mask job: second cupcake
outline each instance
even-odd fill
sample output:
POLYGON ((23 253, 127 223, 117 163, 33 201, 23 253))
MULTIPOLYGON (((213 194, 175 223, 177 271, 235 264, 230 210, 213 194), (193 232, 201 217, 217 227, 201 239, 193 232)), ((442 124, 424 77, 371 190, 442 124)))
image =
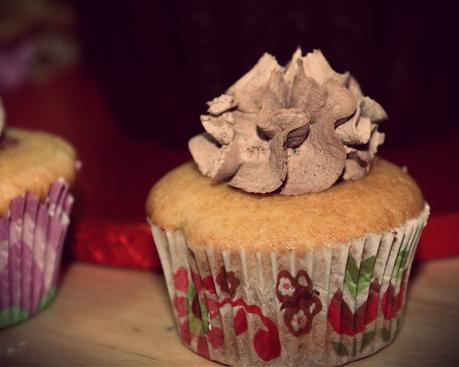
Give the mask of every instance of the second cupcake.
POLYGON ((76 154, 72 146, 60 138, 43 132, 34 132, 18 129, 6 128, 3 109, 0 104, 0 328, 12 325, 29 318, 48 305, 56 294, 57 284, 63 245, 69 223, 73 199, 69 191, 75 179, 77 168, 76 154))

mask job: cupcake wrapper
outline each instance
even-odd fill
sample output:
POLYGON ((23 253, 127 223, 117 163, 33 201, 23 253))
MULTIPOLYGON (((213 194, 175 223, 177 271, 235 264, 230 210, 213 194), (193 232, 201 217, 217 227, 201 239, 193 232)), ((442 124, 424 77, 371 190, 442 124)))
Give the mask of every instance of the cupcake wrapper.
POLYGON ((69 223, 69 217, 74 199, 69 193, 68 185, 61 179, 51 185, 46 199, 42 203, 33 195, 28 193, 24 196, 13 199, 10 203, 8 215, 0 218, 0 328, 8 326, 29 318, 47 305, 54 297, 56 290, 57 276, 65 237, 69 223))
POLYGON ((231 365, 340 365, 374 353, 392 342, 400 330, 410 269, 420 235, 429 215, 427 204, 419 217, 380 235, 370 234, 361 239, 342 244, 323 246, 306 251, 271 252, 209 248, 187 244, 182 230, 163 230, 151 222, 153 235, 163 268, 172 305, 175 322, 183 343, 192 350, 207 358, 231 365))

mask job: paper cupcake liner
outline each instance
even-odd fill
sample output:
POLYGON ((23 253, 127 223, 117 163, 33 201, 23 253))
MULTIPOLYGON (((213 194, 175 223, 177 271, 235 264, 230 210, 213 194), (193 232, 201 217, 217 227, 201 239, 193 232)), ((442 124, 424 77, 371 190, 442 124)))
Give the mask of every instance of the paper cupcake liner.
POLYGON ((164 271, 176 325, 182 341, 187 347, 205 357, 225 364, 250 366, 259 365, 340 365, 374 353, 392 342, 400 330, 410 269, 420 234, 430 213, 427 205, 419 216, 392 230, 378 235, 370 234, 361 239, 342 244, 322 246, 306 251, 259 251, 204 248, 187 244, 182 230, 164 230, 150 222, 154 238, 164 271))
POLYGON ((24 196, 17 197, 10 202, 8 215, 0 218, 0 328, 8 326, 29 318, 45 307, 55 296, 58 272, 62 253, 63 244, 69 223, 69 217, 73 202, 73 198, 69 193, 69 186, 61 179, 51 185, 46 199, 41 202, 33 195, 28 193, 24 196))

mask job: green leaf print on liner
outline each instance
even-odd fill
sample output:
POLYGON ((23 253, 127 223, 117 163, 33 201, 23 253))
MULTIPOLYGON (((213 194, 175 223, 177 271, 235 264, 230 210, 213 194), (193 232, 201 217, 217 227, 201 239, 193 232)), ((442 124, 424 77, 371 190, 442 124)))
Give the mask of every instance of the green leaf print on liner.
POLYGON ((400 317, 397 317, 396 321, 396 325, 395 336, 399 336, 398 335, 400 332, 401 328, 401 324, 400 317))
POLYGON ((209 325, 208 320, 208 311, 206 305, 201 302, 196 292, 194 284, 191 284, 188 289, 188 294, 187 298, 189 314, 189 327, 192 332, 197 335, 203 335, 207 333, 209 325))
POLYGON ((371 282, 371 278, 376 259, 377 258, 373 255, 362 261, 360 268, 359 275, 359 277, 357 289, 357 294, 368 288, 371 282))
POLYGON ((362 340, 362 343, 360 348, 360 352, 368 346, 373 340, 375 336, 375 330, 364 333, 362 340))
POLYGON ((191 284, 188 289, 187 297, 189 304, 189 309, 191 309, 192 300, 196 294, 195 288, 193 284, 191 284))
POLYGON ((196 335, 200 335, 198 336, 204 335, 207 331, 208 330, 204 328, 203 324, 203 320, 201 320, 196 317, 192 314, 190 314, 189 319, 189 325, 190 331, 194 333, 196 335))
POLYGON ((357 343, 355 337, 352 340, 352 355, 354 358, 357 354, 357 343))
POLYGON ((352 255, 349 255, 348 260, 346 266, 344 283, 347 288, 351 294, 354 299, 358 291, 357 290, 358 280, 359 274, 359 270, 357 266, 356 262, 352 255))
POLYGON ((345 343, 332 341, 331 343, 336 353, 341 356, 349 356, 349 352, 344 344, 345 343))
POLYGON ((395 269, 396 279, 397 283, 401 278, 404 270, 405 270, 410 251, 408 248, 404 248, 403 250, 399 251, 399 252, 396 259, 394 267, 395 269))
POLYGON ((348 260, 346 267, 345 276, 344 282, 346 287, 349 291, 352 297, 354 298, 361 292, 368 288, 370 284, 374 266, 376 258, 374 255, 369 257, 362 261, 359 269, 355 260, 352 255, 349 255, 348 260))
POLYGON ((383 327, 381 330, 381 336, 383 340, 383 341, 387 342, 389 341, 391 337, 391 333, 390 329, 387 329, 383 327))
POLYGON ((15 306, 4 309, 0 313, 0 327, 2 328, 16 323, 24 320, 28 318, 28 313, 25 311, 15 306))
POLYGON ((56 295, 57 291, 58 290, 54 287, 52 287, 48 292, 41 300, 39 305, 38 310, 42 310, 48 306, 50 302, 52 302, 56 295))

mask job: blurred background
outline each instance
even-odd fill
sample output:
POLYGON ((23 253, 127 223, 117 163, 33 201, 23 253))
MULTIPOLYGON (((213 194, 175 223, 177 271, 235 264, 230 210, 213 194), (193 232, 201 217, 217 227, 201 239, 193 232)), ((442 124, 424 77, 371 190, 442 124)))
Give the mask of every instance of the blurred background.
POLYGON ((418 181, 433 209, 432 230, 427 231, 418 256, 425 258, 459 252, 457 244, 449 243, 441 248, 427 243, 441 235, 444 241, 458 235, 456 228, 459 223, 459 123, 456 110, 458 103, 458 58, 455 8, 447 3, 384 1, 244 1, 218 2, 209 0, 159 1, 0 0, 0 93, 4 100, 9 126, 42 129, 60 134, 74 144, 83 163, 77 189, 78 203, 72 244, 68 255, 79 259, 154 268, 157 263, 145 221, 144 202, 151 185, 171 168, 188 159, 187 140, 201 130, 199 115, 207 111, 205 102, 217 96, 254 65, 263 52, 268 51, 285 64, 298 45, 305 51, 320 48, 336 71, 343 72, 348 70, 358 79, 365 93, 382 104, 391 118, 381 127, 386 133, 386 141, 380 154, 407 168, 418 181))

